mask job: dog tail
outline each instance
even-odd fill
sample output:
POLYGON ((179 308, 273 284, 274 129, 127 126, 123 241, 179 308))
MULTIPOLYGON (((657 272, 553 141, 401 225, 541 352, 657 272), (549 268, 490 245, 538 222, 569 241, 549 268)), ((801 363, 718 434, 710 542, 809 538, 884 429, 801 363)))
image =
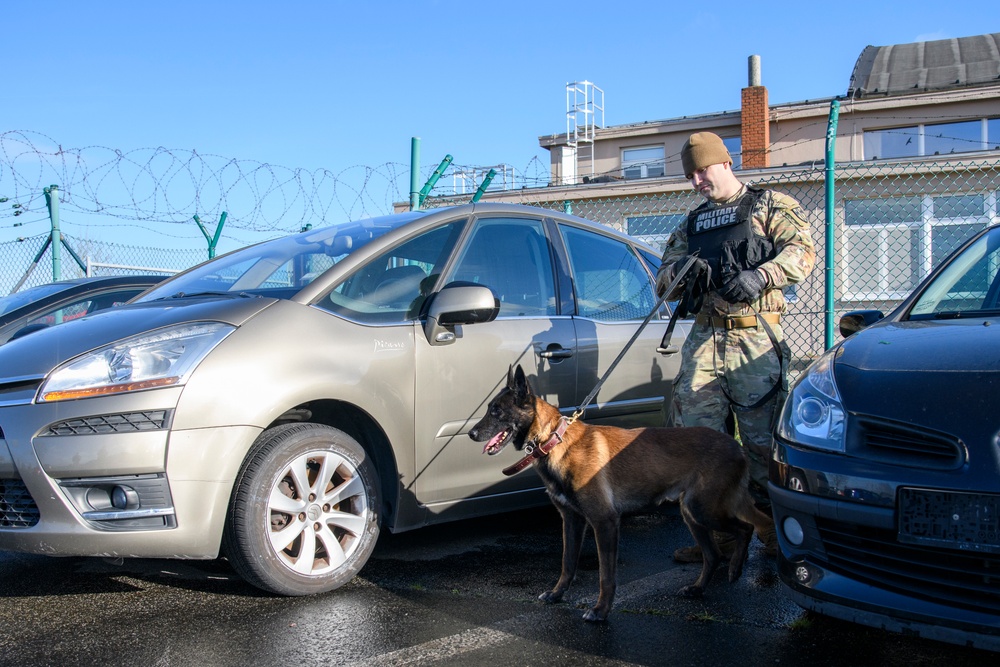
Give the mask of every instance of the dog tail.
POLYGON ((749 468, 747 467, 744 471, 737 493, 735 513, 742 520, 752 524, 759 535, 763 536, 774 531, 774 522, 772 517, 758 508, 755 504, 749 490, 749 468))

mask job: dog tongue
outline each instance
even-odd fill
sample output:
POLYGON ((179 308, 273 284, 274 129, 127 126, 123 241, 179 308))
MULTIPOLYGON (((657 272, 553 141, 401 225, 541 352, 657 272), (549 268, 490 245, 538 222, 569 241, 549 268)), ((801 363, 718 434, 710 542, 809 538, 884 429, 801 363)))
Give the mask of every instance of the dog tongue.
POLYGON ((492 447, 500 443, 507 435, 507 431, 502 431, 496 435, 484 446, 483 453, 487 453, 492 447))

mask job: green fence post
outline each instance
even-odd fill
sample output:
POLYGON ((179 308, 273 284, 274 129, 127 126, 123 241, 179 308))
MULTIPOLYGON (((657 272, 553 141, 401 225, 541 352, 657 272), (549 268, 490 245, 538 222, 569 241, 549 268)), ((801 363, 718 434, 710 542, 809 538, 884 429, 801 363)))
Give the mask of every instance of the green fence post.
POLYGON ((835 144, 840 105, 839 100, 834 99, 831 103, 826 136, 825 205, 825 349, 829 349, 833 346, 834 336, 835 280, 835 179, 835 144))
POLYGON ((471 201, 475 203, 479 201, 494 177, 496 173, 496 169, 490 169, 479 188, 478 188, 471 201))
POLYGON ((411 137, 411 159, 410 182, 410 211, 420 210, 420 198, 417 185, 419 173, 420 141, 420 137, 411 137))
POLYGON ((51 226, 51 242, 50 246, 52 254, 52 269, 53 282, 61 280, 61 234, 59 226, 59 190, 57 185, 54 184, 43 189, 49 214, 51 226))
POLYGON ((426 198, 444 172, 453 160, 452 155, 447 154, 434 172, 421 189, 419 193, 418 206, 422 206, 426 198))
POLYGON ((208 258, 211 259, 215 257, 218 242, 221 236, 222 229, 227 218, 227 212, 223 211, 220 216, 214 235, 211 237, 197 214, 192 217, 197 224, 208 242, 208 258))

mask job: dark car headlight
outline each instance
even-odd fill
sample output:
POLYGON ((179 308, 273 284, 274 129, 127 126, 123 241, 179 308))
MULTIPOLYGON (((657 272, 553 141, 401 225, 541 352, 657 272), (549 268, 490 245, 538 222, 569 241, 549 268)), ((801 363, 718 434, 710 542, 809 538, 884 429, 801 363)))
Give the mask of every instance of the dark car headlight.
POLYGON ((834 360, 840 347, 830 350, 814 362, 792 388, 782 411, 775 433, 784 440, 809 447, 841 452, 845 451, 845 413, 834 377, 834 360))
POLYGON ((231 325, 219 322, 197 322, 174 326, 138 335, 92 351, 71 360, 55 369, 39 390, 37 401, 46 402, 93 397, 184 384, 191 373, 204 357, 236 328, 231 325))

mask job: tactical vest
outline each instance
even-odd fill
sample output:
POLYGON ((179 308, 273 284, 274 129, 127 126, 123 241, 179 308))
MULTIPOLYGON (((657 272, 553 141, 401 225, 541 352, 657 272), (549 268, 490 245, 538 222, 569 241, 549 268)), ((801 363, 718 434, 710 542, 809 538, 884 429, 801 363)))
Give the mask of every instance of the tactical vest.
POLYGON ((753 209, 764 193, 763 189, 747 186, 747 192, 735 203, 715 207, 706 201, 688 215, 687 225, 688 239, 688 253, 695 255, 708 262, 711 268, 711 289, 718 288, 741 271, 757 267, 775 256, 774 245, 770 238, 757 236, 753 231, 751 222, 753 209))

